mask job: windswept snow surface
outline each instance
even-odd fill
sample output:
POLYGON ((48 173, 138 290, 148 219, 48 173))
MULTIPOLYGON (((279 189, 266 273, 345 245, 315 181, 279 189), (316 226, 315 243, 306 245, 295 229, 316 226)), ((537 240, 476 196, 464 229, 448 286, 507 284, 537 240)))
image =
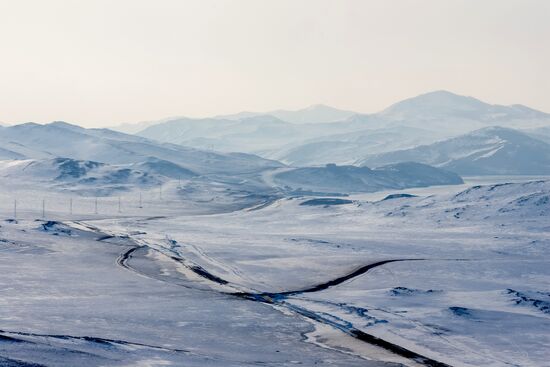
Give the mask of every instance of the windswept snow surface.
MULTIPOLYGON (((286 315, 268 306, 208 290, 192 283, 180 285, 137 274, 117 265, 115 260, 133 245, 121 239, 103 240, 84 225, 76 224, 67 225, 28 221, 16 223, 2 223, 2 242, 0 246, 1 289, 0 344, 0 366, 252 366, 259 365, 276 366, 298 364, 306 365, 379 366, 376 362, 369 363, 361 358, 325 349, 304 341, 305 335, 313 330, 310 324, 294 315, 286 315)), ((153 273, 160 272, 168 276, 179 271, 165 256, 156 255, 140 267, 153 273)))
MULTIPOLYGON (((174 217, 140 222, 130 219, 95 221, 94 225, 114 232, 125 232, 128 228, 147 233, 134 236, 166 254, 191 261, 227 283, 212 286, 269 296, 277 307, 299 314, 315 315, 321 322, 342 331, 359 330, 434 360, 454 366, 540 366, 546 364, 550 342, 549 294, 550 270, 548 256, 550 244, 550 181, 542 181, 475 186, 451 193, 412 197, 405 195, 388 200, 365 201, 358 195, 353 202, 339 205, 300 205, 310 199, 282 199, 263 209, 215 215, 174 217), (385 260, 400 260, 375 267, 364 274, 327 287, 314 287, 352 273, 363 266, 385 260), (313 287, 316 291, 303 291, 313 287)), ((314 333, 315 342, 339 349, 338 339, 314 333)), ((358 353, 350 344, 346 348, 358 353)))
MULTIPOLYGON (((0 365, 17 366, 45 365, 50 366, 183 366, 301 365, 380 366, 394 363, 413 366, 421 364, 463 366, 541 366, 547 364, 550 341, 549 296, 550 272, 550 180, 516 180, 521 182, 422 188, 353 195, 339 200, 323 197, 250 198, 209 183, 194 200, 181 200, 179 184, 168 183, 162 200, 146 199, 144 207, 124 206, 118 213, 115 200, 98 215, 77 212, 70 216, 60 204, 37 221, 38 212, 22 213, 22 219, 1 222, 0 230, 1 303, 0 328, 0 365)), ((3 216, 10 219, 10 211, 0 207, 3 216)), ((59 200, 70 197, 57 193, 59 200)), ((36 199, 46 193, 34 192, 36 199)))

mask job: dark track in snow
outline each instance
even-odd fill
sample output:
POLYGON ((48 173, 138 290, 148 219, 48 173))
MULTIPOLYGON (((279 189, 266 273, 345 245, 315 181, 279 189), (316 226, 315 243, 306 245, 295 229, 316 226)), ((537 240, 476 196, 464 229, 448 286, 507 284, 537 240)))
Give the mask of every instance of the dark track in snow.
MULTIPOLYGON (((252 301, 268 304, 282 306, 295 313, 311 320, 321 323, 329 325, 357 339, 372 345, 378 346, 391 352, 419 363, 432 367, 450 367, 449 365, 424 356, 405 348, 372 335, 353 327, 345 327, 335 322, 312 311, 299 307, 288 304, 285 299, 290 296, 321 291, 336 286, 353 279, 366 273, 370 270, 383 265, 394 262, 409 261, 423 261, 427 259, 390 259, 379 261, 360 267, 349 273, 326 282, 302 289, 275 293, 271 292, 256 293, 250 292, 238 292, 232 293, 220 292, 229 295, 252 301)), ((209 272, 199 265, 191 266, 184 263, 184 259, 174 256, 169 256, 169 258, 185 266, 199 276, 212 282, 223 285, 231 285, 229 282, 209 272)), ((135 246, 123 252, 117 260, 117 264, 136 273, 159 280, 166 281, 166 280, 149 276, 130 266, 127 262, 137 250, 145 246, 135 246)))

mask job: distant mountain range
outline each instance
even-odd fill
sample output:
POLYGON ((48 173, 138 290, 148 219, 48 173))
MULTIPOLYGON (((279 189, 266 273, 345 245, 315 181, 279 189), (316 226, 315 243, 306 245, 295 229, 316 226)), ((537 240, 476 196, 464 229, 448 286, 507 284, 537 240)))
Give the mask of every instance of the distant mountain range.
POLYGON ((414 161, 431 165, 455 172, 461 175, 550 175, 550 144, 534 138, 520 131, 499 127, 488 127, 463 135, 431 144, 404 150, 400 150, 371 156, 357 162, 358 164, 375 167, 399 162, 414 161))
POLYGON ((239 120, 245 118, 251 118, 264 115, 272 116, 286 122, 298 124, 327 123, 341 121, 357 114, 356 112, 348 111, 321 104, 316 104, 303 109, 295 110, 276 110, 263 113, 251 112, 241 112, 236 114, 216 116, 215 119, 220 119, 239 120))
POLYGON ((218 115, 213 117, 201 118, 190 118, 182 116, 166 118, 161 120, 153 121, 146 121, 135 123, 126 123, 111 127, 112 130, 118 131, 130 134, 135 134, 151 126, 160 124, 166 122, 179 120, 188 122, 195 121, 220 121, 221 125, 225 121, 237 121, 245 119, 253 119, 264 116, 270 116, 282 121, 297 124, 323 123, 338 122, 357 114, 356 112, 343 110, 320 104, 316 104, 303 109, 295 110, 276 110, 262 113, 245 111, 233 114, 223 115, 218 115))
MULTIPOLYGON (((279 162, 244 153, 219 153, 151 140, 106 129, 87 129, 61 121, 43 125, 30 123, 0 128, 0 159, 0 180, 4 186, 33 188, 40 187, 78 192, 82 194, 109 195, 118 191, 152 187, 178 178, 185 181, 181 194, 194 201, 204 193, 221 191, 226 195, 249 200, 257 200, 281 193, 281 185, 291 191, 306 189, 339 193, 372 191, 389 188, 400 188, 441 184, 451 184, 461 182, 458 176, 439 169, 416 163, 407 163, 374 170, 363 167, 341 166, 331 165, 319 168, 290 168, 279 162), (271 176, 271 180, 264 178, 271 176)), ((289 124, 267 115, 265 123, 271 123, 275 135, 279 124, 289 124)), ((254 135, 254 129, 248 134, 254 135)))
POLYGON ((182 118, 151 126, 142 131, 137 135, 163 142, 167 142, 204 149, 230 152, 235 151, 253 152, 261 149, 278 147, 282 141, 290 141, 297 136, 301 136, 301 127, 281 120, 268 114, 254 117, 244 118, 240 120, 218 119, 194 119, 182 118))
POLYGON ((510 128, 533 129, 550 125, 550 115, 521 105, 502 106, 489 104, 474 98, 458 95, 445 91, 436 91, 401 101, 376 114, 360 114, 319 105, 296 111, 274 111, 263 114, 248 112, 205 119, 178 118, 160 121, 143 129, 136 135, 160 141, 199 148, 230 152, 237 151, 253 153, 269 159, 276 159, 288 164, 303 165, 323 165, 328 163, 349 164, 371 155, 410 148, 463 134, 474 130, 496 125, 510 128))
POLYGON ((102 190, 106 193, 138 186, 145 187, 176 179, 186 180, 193 183, 186 186, 185 192, 190 198, 212 190, 232 192, 235 197, 254 197, 258 195, 277 195, 276 190, 333 192, 338 193, 371 191, 383 189, 458 183, 461 175, 550 175, 550 115, 521 105, 504 106, 487 104, 474 98, 461 96, 445 91, 437 91, 401 101, 376 114, 358 114, 321 105, 295 111, 273 111, 267 114, 249 112, 203 119, 178 118, 134 125, 145 128, 136 135, 105 129, 87 129, 63 122, 55 122, 43 125, 29 123, 12 126, 0 126, 0 159, 7 160, 0 165, 0 178, 25 177, 28 182, 51 182, 58 187, 80 187, 84 190, 102 190))

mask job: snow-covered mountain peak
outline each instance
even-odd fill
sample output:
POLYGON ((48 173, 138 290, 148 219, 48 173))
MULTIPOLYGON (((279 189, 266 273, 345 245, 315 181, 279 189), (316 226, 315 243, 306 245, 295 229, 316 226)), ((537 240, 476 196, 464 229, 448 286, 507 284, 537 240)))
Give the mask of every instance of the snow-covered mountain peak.
POLYGON ((421 121, 421 120, 456 119, 469 120, 481 122, 495 122, 515 120, 519 120, 550 119, 550 114, 545 113, 519 104, 508 106, 486 103, 478 99, 472 97, 459 95, 448 91, 439 90, 403 100, 392 105, 381 112, 380 116, 394 120, 412 120, 421 121))

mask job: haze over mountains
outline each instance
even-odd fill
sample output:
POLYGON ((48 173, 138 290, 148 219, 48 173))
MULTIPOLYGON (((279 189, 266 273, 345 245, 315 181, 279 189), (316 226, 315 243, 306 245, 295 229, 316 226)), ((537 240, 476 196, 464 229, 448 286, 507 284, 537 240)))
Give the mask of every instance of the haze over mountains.
POLYGON ((196 198, 200 192, 210 192, 218 190, 233 191, 241 195, 272 195, 277 192, 303 190, 329 191, 338 193, 370 191, 386 188, 424 186, 432 184, 455 184, 459 178, 451 176, 436 168, 429 170, 419 170, 406 177, 396 174, 383 176, 381 171, 372 172, 367 168, 351 167, 347 168, 331 167, 316 168, 307 176, 315 182, 303 186, 298 179, 287 180, 283 188, 272 185, 273 181, 264 179, 271 174, 277 174, 280 168, 287 170, 286 178, 304 176, 299 169, 287 167, 280 162, 245 153, 219 153, 151 140, 106 129, 87 129, 60 121, 43 125, 30 123, 0 128, 0 142, 2 146, 0 153, 0 180, 7 186, 24 186, 30 189, 37 186, 72 191, 85 194, 106 195, 135 188, 148 188, 174 180, 186 181, 182 195, 188 194, 196 198), (313 184, 323 181, 325 175, 346 170, 348 180, 344 177, 329 184, 313 184))
POLYGON ((263 113, 245 111, 233 114, 222 115, 206 118, 188 118, 183 116, 167 118, 155 121, 146 121, 135 123, 126 123, 111 127, 114 130, 130 134, 135 134, 140 132, 151 126, 160 124, 158 123, 175 121, 179 120, 191 123, 195 121, 218 121, 222 126, 224 121, 237 121, 247 119, 263 118, 261 116, 271 116, 277 118, 274 120, 279 120, 295 124, 325 123, 341 121, 358 113, 343 110, 320 104, 297 110, 276 110, 263 113))
POLYGON ((160 121, 139 131, 137 135, 155 140, 199 148, 223 151, 238 151, 254 153, 264 157, 295 165, 323 165, 328 163, 351 164, 373 155, 428 144, 489 126, 497 126, 520 129, 530 129, 535 136, 539 128, 550 125, 550 115, 522 105, 505 106, 489 104, 471 97, 461 96, 445 91, 435 91, 398 102, 378 113, 370 114, 359 114, 319 105, 296 111, 275 111, 262 114, 249 112, 203 119, 179 118, 160 121))
POLYGON ((218 116, 215 118, 222 119, 237 120, 265 115, 270 115, 287 122, 298 124, 325 123, 341 121, 352 116, 357 114, 356 112, 348 111, 321 104, 316 104, 303 109, 295 110, 275 110, 264 113, 252 112, 242 112, 235 114, 218 116))
POLYGON ((4 163, 0 170, 4 177, 27 177, 28 182, 56 181, 58 186, 84 187, 98 185, 107 191, 125 189, 132 186, 148 187, 175 179, 217 183, 232 191, 245 181, 250 192, 268 192, 273 189, 290 191, 357 192, 459 182, 454 175, 550 175, 550 115, 521 105, 504 106, 487 104, 474 98, 461 96, 445 91, 436 91, 401 101, 376 114, 360 114, 319 105, 295 111, 278 110, 266 113, 247 112, 201 119, 179 118, 122 126, 122 130, 143 129, 134 135, 107 129, 87 129, 61 121, 43 125, 32 123, 0 127, 0 159, 20 161, 16 164, 4 163))

